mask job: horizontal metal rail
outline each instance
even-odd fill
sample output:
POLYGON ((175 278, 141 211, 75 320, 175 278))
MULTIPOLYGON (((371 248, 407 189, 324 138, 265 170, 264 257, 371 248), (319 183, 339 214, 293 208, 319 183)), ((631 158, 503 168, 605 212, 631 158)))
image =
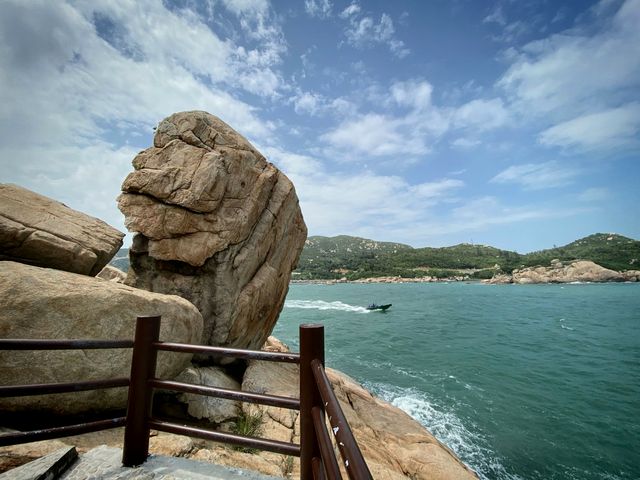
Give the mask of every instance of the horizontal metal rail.
POLYGON ((330 480, 341 480, 342 478, 337 461, 326 426, 324 412, 318 407, 312 407, 312 415, 314 427, 323 465, 326 472, 326 477, 330 480))
POLYGON ((0 339, 0 350, 71 350, 102 349, 129 348, 133 348, 133 340, 53 340, 31 339, 0 339))
POLYGON ((52 439, 98 431, 120 427, 125 425, 125 417, 118 417, 109 419, 85 423, 23 432, 14 432, 0 435, 0 446, 4 446, 20 444, 52 439))
POLYGON ((270 352, 266 351, 240 349, 219 347, 196 345, 168 342, 155 342, 151 345, 159 350, 188 353, 196 353, 219 357, 230 357, 242 359, 272 361, 290 363, 299 363, 299 354, 293 353, 270 352))
POLYGON ((323 401, 325 409, 328 415, 330 424, 344 463, 347 473, 352 480, 373 479, 342 410, 339 404, 323 366, 319 360, 316 359, 311 362, 312 371, 317 384, 318 390, 323 401))
POLYGON ((295 410, 300 410, 300 403, 298 399, 287 397, 277 396, 224 388, 170 381, 155 378, 148 381, 148 385, 152 387, 182 392, 202 395, 244 402, 284 408, 295 410))
POLYGON ((246 437, 229 433, 216 431, 207 430, 199 428, 171 423, 150 417, 148 424, 150 428, 165 432, 188 436, 246 447, 269 451, 282 454, 296 456, 300 456, 300 445, 289 443, 273 440, 251 437, 246 437))
POLYGON ((75 382, 41 384, 0 386, 0 397, 7 397, 28 396, 48 394, 53 394, 84 391, 98 389, 125 387, 129 387, 129 378, 124 377, 115 379, 99 380, 94 380, 75 382))

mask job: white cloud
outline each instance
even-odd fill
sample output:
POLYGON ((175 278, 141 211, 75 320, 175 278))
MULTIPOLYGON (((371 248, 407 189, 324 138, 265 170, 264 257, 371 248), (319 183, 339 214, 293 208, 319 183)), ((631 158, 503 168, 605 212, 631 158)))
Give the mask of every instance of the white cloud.
POLYGON ((373 113, 369 113, 341 123, 338 127, 324 135, 320 138, 329 142, 335 149, 340 150, 352 151, 370 156, 407 155, 421 155, 427 153, 430 149, 424 138, 412 128, 412 122, 405 118, 394 118, 389 116, 373 113))
POLYGON ((407 233, 406 224, 411 225, 413 230, 406 238, 420 245, 423 240, 422 225, 431 223, 439 206, 458 201, 456 194, 466 185, 459 179, 443 178, 435 181, 412 184, 400 177, 393 175, 379 175, 367 170, 349 173, 325 169, 323 160, 311 156, 289 152, 280 148, 264 147, 264 151, 268 159, 282 169, 294 183, 306 223, 310 232, 316 235, 332 235, 347 234, 379 239, 381 230, 389 238, 400 238, 407 233))
POLYGON ((363 48, 378 44, 382 44, 387 46, 393 54, 400 58, 407 56, 411 52, 403 42, 395 37, 395 29, 391 18, 387 13, 382 13, 380 19, 377 23, 373 17, 362 14, 359 5, 353 3, 340 14, 340 17, 348 21, 349 24, 345 31, 347 42, 351 45, 357 48, 363 48))
POLYGON ((560 207, 549 207, 533 205, 516 206, 503 204, 500 200, 492 196, 483 196, 469 201, 460 206, 453 209, 446 222, 435 224, 430 227, 433 235, 442 235, 454 233, 480 231, 500 225, 505 225, 543 219, 565 218, 590 211, 584 208, 560 207))
POLYGON ((349 158, 349 152, 354 153, 353 158, 361 158, 361 154, 372 156, 396 156, 395 160, 412 163, 418 157, 429 153, 446 132, 454 130, 463 130, 468 137, 459 138, 451 143, 454 147, 464 149, 479 145, 481 141, 472 135, 505 126, 511 118, 501 99, 477 99, 457 107, 440 107, 432 103, 433 86, 425 80, 412 79, 405 81, 394 82, 387 91, 382 91, 374 85, 368 91, 369 102, 383 108, 382 112, 369 112, 350 116, 321 137, 336 151, 349 158))
POLYGON ((455 126, 461 128, 470 128, 478 132, 494 129, 504 126, 509 121, 509 112, 505 107, 502 100, 498 98, 488 100, 484 99, 475 99, 457 108, 453 115, 453 121, 455 126))
POLYGON ((637 89, 640 85, 640 53, 638 49, 640 44, 640 0, 626 0, 610 21, 603 21, 599 30, 593 34, 585 33, 581 30, 566 31, 526 45, 519 50, 513 63, 498 83, 506 92, 519 110, 526 115, 549 115, 553 118, 563 121, 579 115, 601 110, 629 95, 637 95, 637 89))
POLYGON ((501 172, 491 179, 491 183, 510 183, 519 184, 528 190, 538 190, 563 186, 572 183, 575 178, 580 174, 580 171, 569 167, 560 165, 554 161, 542 163, 536 164, 531 163, 518 165, 513 165, 501 172))
POLYGON ((328 0, 305 0, 305 9, 307 13, 311 16, 322 18, 325 18, 331 15, 332 3, 328 0))
POLYGON ((467 150, 475 147, 481 144, 482 142, 476 139, 472 138, 457 138, 450 143, 454 148, 462 150, 467 150))
POLYGON ((361 8, 358 4, 354 3, 352 3, 341 12, 339 16, 344 19, 348 18, 361 12, 361 8))
POLYGON ((294 110, 298 113, 308 113, 314 115, 319 110, 320 106, 323 101, 321 97, 317 94, 312 93, 308 92, 302 92, 294 97, 293 101, 294 105, 294 110))
POLYGON ((417 109, 424 109, 431 106, 431 99, 433 88, 430 82, 414 80, 398 82, 391 85, 390 92, 391 97, 396 104, 403 107, 409 107, 417 109))
POLYGON ((580 149, 595 149, 639 146, 640 142, 640 103, 635 102, 621 107, 584 115, 556 125, 540 133, 540 143, 547 145, 569 147, 574 147, 580 149))
POLYGON ((492 11, 483 19, 483 23, 496 23, 502 26, 506 25, 506 18, 502 9, 502 5, 496 5, 492 11))
POLYGON ((244 83, 247 90, 257 91, 250 81, 258 81, 267 87, 270 96, 279 83, 271 54, 277 50, 270 46, 246 48, 216 36, 193 11, 169 11, 159 2, 78 2, 72 4, 34 0, 30 2, 0 2, 0 158, 3 181, 14 182, 62 201, 72 207, 96 216, 121 229, 124 225, 114 202, 121 183, 131 169, 130 162, 142 145, 151 146, 153 133, 152 126, 171 113, 184 110, 202 109, 217 114, 231 125, 240 126, 244 135, 258 139, 271 137, 275 126, 258 117, 254 108, 228 93, 244 83))
POLYGON ((238 14, 253 13, 251 14, 259 13, 264 14, 268 10, 269 6, 268 0, 222 0, 222 2, 226 8, 238 15, 238 14))
POLYGON ((420 199, 431 199, 435 198, 440 199, 451 191, 458 189, 466 185, 463 181, 456 179, 450 179, 446 178, 436 182, 424 183, 414 186, 410 188, 410 193, 420 199))

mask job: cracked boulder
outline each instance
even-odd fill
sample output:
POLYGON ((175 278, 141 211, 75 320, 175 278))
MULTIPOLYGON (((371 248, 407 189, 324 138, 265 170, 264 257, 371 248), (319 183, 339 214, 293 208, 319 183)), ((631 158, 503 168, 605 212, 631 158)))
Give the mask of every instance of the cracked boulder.
MULTIPOLYGON (((197 344, 202 332, 202 318, 196 308, 182 297, 147 292, 118 283, 52 269, 36 267, 8 261, 0 261, 0 337, 10 339, 133 339, 137 316, 162 315, 160 340, 197 344)), ((129 377, 131 365, 131 349, 98 350, 0 351, 0 385, 14 385, 81 381, 129 377)), ((126 406, 127 387, 82 392, 24 397, 0 398, 0 411, 40 410, 59 414, 71 414, 126 406)), ((159 351, 156 373, 159 378, 173 378, 190 363, 191 355, 159 351)))
POLYGON ((122 245, 124 234, 98 219, 74 210, 59 202, 13 184, 0 184, 0 260, 10 260, 33 265, 58 269, 91 276, 96 276, 111 259, 122 245))
POLYGON ((134 170, 124 181, 118 203, 128 229, 136 233, 130 252, 130 268, 126 283, 145 290, 179 295, 191 301, 200 311, 204 320, 202 344, 243 348, 259 348, 271 332, 284 302, 291 274, 297 263, 307 234, 293 183, 270 163, 242 136, 215 116, 201 111, 175 113, 157 126, 153 145, 136 156, 133 161, 134 170))

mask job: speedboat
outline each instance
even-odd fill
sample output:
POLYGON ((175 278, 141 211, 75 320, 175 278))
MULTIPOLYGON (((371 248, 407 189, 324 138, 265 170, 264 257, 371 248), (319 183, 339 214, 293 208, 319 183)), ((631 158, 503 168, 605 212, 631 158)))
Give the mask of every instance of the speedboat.
POLYGON ((366 310, 375 311, 385 311, 390 308, 393 304, 387 304, 379 305, 374 303, 366 307, 368 309, 366 310))

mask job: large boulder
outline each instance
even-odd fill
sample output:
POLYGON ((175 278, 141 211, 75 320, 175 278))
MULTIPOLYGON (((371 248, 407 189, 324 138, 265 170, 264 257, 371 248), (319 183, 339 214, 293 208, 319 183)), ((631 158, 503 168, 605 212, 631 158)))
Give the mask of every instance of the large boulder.
POLYGON ((118 201, 128 229, 137 233, 130 251, 131 264, 126 283, 145 290, 179 295, 191 301, 201 311, 204 321, 202 343, 243 348, 259 348, 271 332, 283 305, 292 271, 296 265, 306 237, 306 229, 293 185, 286 176, 270 163, 243 137, 215 116, 197 111, 177 113, 162 121, 156 130, 154 146, 140 153, 133 161, 134 170, 123 182, 123 192, 118 201))
MULTIPOLYGON (((147 292, 113 282, 61 271, 30 266, 14 262, 0 261, 0 338, 52 339, 133 339, 137 316, 162 315, 160 339, 175 342, 198 343, 202 330, 202 317, 194 306, 180 297, 147 292)), ((9 385, 60 382, 127 377, 130 373, 131 349, 110 349, 105 350, 27 351, 0 351, 0 384, 9 385)), ((112 388, 87 392, 0 399, 0 409, 7 411, 30 410, 34 409, 69 414, 99 409, 120 408, 126 406, 127 388, 112 388)), ((160 378, 173 378, 189 364, 191 355, 159 352, 157 374, 160 378)))
POLYGON ((59 202, 12 184, 0 184, 0 260, 12 260, 33 265, 58 269, 93 276, 97 275, 121 247, 124 234, 98 219, 74 210, 59 202))

